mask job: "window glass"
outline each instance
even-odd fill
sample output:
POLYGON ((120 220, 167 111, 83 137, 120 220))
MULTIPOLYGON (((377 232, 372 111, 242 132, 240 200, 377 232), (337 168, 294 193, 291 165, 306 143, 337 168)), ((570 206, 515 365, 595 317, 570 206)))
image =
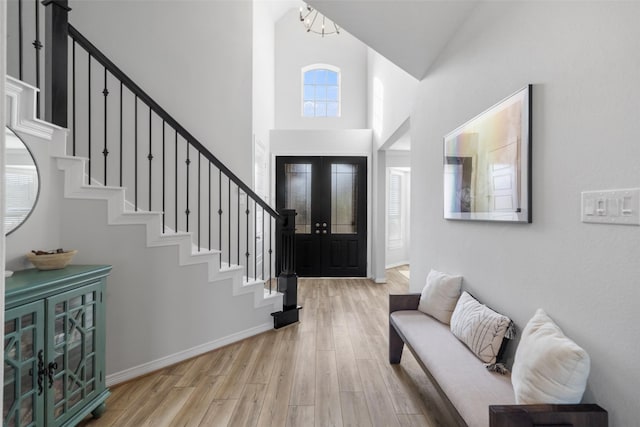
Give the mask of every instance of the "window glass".
POLYGON ((303 71, 302 104, 302 115, 305 117, 340 117, 340 85, 339 70, 320 67, 314 68, 303 71))

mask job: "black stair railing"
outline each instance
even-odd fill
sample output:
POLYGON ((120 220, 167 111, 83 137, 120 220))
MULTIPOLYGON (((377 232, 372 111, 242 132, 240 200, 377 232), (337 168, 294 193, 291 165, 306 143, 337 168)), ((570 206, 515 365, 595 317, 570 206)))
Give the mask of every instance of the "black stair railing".
POLYGON ((175 119, 74 27, 69 24, 68 29, 71 42, 71 79, 72 85, 69 114, 72 141, 70 149, 74 155, 88 158, 87 185, 108 185, 115 182, 134 192, 129 198, 133 210, 162 211, 162 231, 166 233, 183 231, 192 233, 198 250, 221 250, 220 266, 242 265, 247 280, 263 280, 270 282, 273 276, 273 251, 263 241, 272 239, 272 235, 266 235, 264 223, 274 230, 275 222, 285 220, 219 160, 175 119), (174 162, 168 162, 166 153, 173 150, 174 162), (220 224, 225 224, 233 234, 227 234, 220 224), (217 207, 211 202, 217 194, 217 207), (211 247, 217 239, 218 248, 211 247))
POLYGON ((277 276, 277 290, 285 294, 284 312, 274 313, 274 325, 279 327, 297 320, 295 258, 295 211, 278 213, 218 159, 196 138, 94 45, 68 22, 68 0, 43 0, 46 19, 42 23, 43 8, 37 0, 17 0, 9 4, 15 9, 17 28, 8 28, 8 40, 18 39, 15 48, 8 48, 8 61, 18 73, 17 78, 24 80, 28 71, 33 77, 31 83, 39 87, 45 82, 46 118, 57 125, 70 128, 68 152, 87 158, 87 185, 115 185, 126 188, 126 201, 134 211, 156 211, 162 214, 162 234, 191 232, 193 245, 201 252, 214 250, 220 252, 219 268, 242 267, 246 282, 263 280, 271 293, 277 276), (46 66, 43 74, 40 69, 43 56, 42 32, 46 32, 46 66), (32 61, 27 61, 26 44, 33 37, 32 61), (31 22, 24 18, 27 6, 33 9, 31 22))

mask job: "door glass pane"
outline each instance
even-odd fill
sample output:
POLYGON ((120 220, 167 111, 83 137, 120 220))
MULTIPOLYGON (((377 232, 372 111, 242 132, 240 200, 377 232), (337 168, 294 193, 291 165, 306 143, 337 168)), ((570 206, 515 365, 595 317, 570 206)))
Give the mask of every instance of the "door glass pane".
POLYGON ((348 164, 332 164, 331 169, 331 234, 353 234, 357 233, 357 225, 356 221, 357 217, 357 179, 358 165, 348 164))
POLYGON ((16 319, 12 319, 10 320, 5 322, 5 335, 15 331, 16 329, 16 325, 17 321, 16 319))
POLYGON ((285 164, 285 209, 295 209, 297 214, 295 221, 296 223, 296 234, 307 234, 311 233, 311 199, 312 177, 312 164, 285 164))
POLYGON ((25 328, 29 326, 34 324, 34 314, 32 313, 25 315, 22 318, 22 328, 25 328))
POLYGON ((20 424, 21 426, 30 424, 34 420, 33 416, 33 412, 35 405, 34 398, 35 400, 35 395, 34 394, 22 399, 21 405, 20 416, 21 420, 20 424))
POLYGON ((35 334, 36 330, 33 328, 29 328, 23 332, 21 341, 21 346, 22 360, 25 361, 33 357, 34 353, 34 342, 35 334))

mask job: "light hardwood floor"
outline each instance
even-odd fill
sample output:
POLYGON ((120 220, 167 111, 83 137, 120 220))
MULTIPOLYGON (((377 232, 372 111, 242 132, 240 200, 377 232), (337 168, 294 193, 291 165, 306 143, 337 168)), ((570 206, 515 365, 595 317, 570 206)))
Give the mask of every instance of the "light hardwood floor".
POLYGON ((423 373, 409 351, 405 351, 401 365, 392 366, 388 362, 388 293, 407 293, 409 280, 397 269, 387 270, 388 284, 376 284, 366 279, 299 279, 299 303, 304 307, 298 324, 256 336, 112 388, 105 414, 99 420, 87 419, 81 423, 81 427, 120 426, 293 426, 455 426, 452 416, 423 373))

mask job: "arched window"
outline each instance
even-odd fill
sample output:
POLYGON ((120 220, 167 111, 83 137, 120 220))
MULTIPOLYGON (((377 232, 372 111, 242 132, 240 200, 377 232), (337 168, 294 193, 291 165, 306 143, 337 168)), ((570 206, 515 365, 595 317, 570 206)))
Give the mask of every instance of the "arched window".
POLYGON ((303 117, 340 117, 340 72, 339 68, 325 64, 315 64, 302 68, 302 113, 303 117))

